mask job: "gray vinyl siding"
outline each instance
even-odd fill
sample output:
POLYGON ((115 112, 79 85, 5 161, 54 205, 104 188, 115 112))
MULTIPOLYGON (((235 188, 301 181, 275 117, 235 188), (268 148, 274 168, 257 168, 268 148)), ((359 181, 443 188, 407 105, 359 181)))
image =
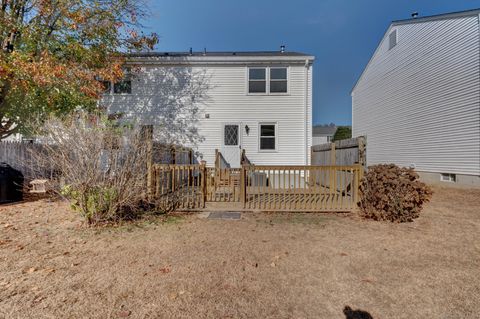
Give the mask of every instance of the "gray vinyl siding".
POLYGON ((480 47, 479 16, 465 17, 406 24, 392 25, 388 31, 352 92, 352 126, 354 136, 365 135, 367 139, 367 164, 392 163, 403 166, 411 166, 413 163, 418 171, 475 175, 480 175, 480 47), (392 30, 397 30, 398 44, 389 51, 389 35, 392 30))
MULTIPOLYGON (((207 96, 198 106, 200 111, 198 125, 199 135, 203 137, 204 141, 195 147, 210 167, 214 162, 215 149, 221 149, 222 141, 222 124, 229 122, 241 122, 241 145, 246 151, 247 156, 254 164, 305 165, 308 160, 311 143, 312 85, 311 67, 308 68, 308 83, 305 82, 306 71, 305 62, 288 63, 279 65, 288 67, 288 94, 266 95, 248 94, 247 69, 250 64, 214 64, 196 65, 192 67, 180 66, 172 67, 180 72, 204 73, 209 85, 207 96), (259 151, 259 124, 263 122, 273 122, 277 124, 277 150, 273 152, 265 152, 259 151), (248 136, 245 129, 246 124, 250 129, 248 136), (306 100, 305 98, 306 90, 308 91, 306 100), (210 118, 204 118, 207 113, 210 118)), ((166 67, 157 65, 144 65, 140 74, 133 83, 131 95, 108 95, 104 97, 102 103, 108 107, 110 113, 126 112, 129 118, 139 119, 144 123, 154 123, 156 117, 162 117, 165 112, 163 98, 158 98, 158 92, 169 90, 155 81, 155 74, 163 74, 166 67), (146 114, 142 113, 145 109, 149 110, 146 114)))

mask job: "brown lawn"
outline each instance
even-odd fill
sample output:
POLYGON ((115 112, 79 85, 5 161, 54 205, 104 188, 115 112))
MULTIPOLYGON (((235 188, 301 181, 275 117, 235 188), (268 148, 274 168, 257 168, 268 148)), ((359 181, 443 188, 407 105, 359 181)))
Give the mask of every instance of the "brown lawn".
POLYGON ((367 312, 374 318, 480 318, 480 190, 453 189, 436 187, 433 200, 415 223, 393 224, 361 220, 354 214, 244 214, 241 221, 209 220, 197 215, 151 219, 113 228, 89 229, 82 226, 79 217, 69 211, 65 203, 41 201, 0 207, 0 317, 11 318, 358 318, 343 312, 346 306, 367 312))

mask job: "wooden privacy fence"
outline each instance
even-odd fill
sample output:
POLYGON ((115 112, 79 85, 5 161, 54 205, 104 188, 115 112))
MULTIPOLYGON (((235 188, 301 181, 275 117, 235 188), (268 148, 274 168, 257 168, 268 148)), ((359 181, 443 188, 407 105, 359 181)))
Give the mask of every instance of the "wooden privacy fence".
POLYGON ((363 170, 360 165, 338 166, 265 166, 245 165, 240 168, 207 168, 204 164, 198 165, 175 165, 153 164, 152 180, 148 192, 153 199, 168 203, 175 201, 177 206, 182 209, 204 209, 207 202, 225 203, 224 209, 231 209, 233 203, 238 203, 243 210, 260 211, 322 212, 331 211, 349 211, 353 209, 358 201, 358 193, 360 180, 363 170))
POLYGON ((356 137, 358 138, 347 139, 325 144, 315 145, 311 147, 311 161, 312 165, 323 165, 327 166, 338 165, 349 165, 360 164, 364 166, 366 165, 366 143, 364 137, 356 137))
POLYGON ((23 173, 26 180, 37 178, 51 178, 54 172, 53 165, 49 168, 38 164, 34 157, 34 153, 41 153, 44 149, 42 144, 30 142, 18 142, 0 141, 0 162, 4 162, 23 173))

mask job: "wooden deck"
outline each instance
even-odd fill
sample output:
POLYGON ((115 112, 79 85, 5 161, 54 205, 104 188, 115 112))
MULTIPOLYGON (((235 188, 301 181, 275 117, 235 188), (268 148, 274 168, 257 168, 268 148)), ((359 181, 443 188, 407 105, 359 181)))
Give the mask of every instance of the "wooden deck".
POLYGON ((329 211, 336 211, 341 212, 353 210, 356 206, 361 170, 360 165, 348 166, 256 166, 250 165, 237 169, 225 168, 221 169, 207 168, 203 165, 154 165, 152 188, 150 193, 153 198, 169 200, 174 199, 179 201, 180 210, 258 211, 324 212, 329 211))

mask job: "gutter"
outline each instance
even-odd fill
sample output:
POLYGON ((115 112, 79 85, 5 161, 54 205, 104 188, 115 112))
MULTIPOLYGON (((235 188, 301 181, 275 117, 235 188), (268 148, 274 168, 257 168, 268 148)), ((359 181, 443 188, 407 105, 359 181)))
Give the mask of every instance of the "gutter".
POLYGON ((304 117, 305 121, 304 125, 305 127, 304 131, 305 145, 305 165, 308 165, 308 156, 309 152, 308 147, 309 149, 308 140, 308 96, 309 80, 308 82, 309 74, 310 62, 307 58, 305 61, 305 82, 304 80, 305 86, 304 107, 304 117))

